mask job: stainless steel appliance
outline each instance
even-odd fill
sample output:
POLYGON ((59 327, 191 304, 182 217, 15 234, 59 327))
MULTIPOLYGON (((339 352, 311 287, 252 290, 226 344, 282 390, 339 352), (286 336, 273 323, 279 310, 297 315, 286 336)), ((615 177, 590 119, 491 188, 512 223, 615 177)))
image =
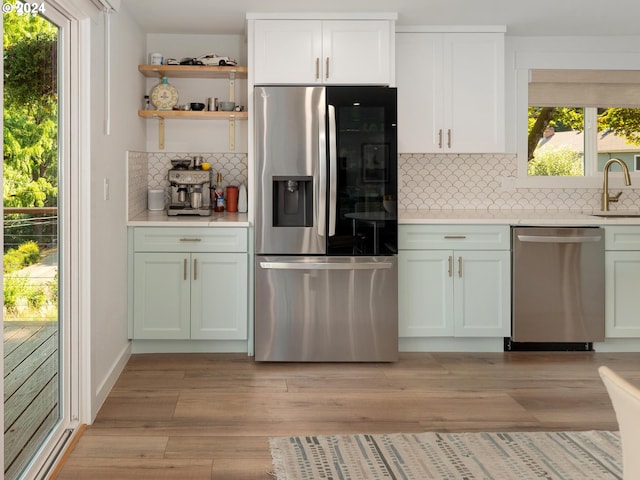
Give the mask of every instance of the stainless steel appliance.
POLYGON ((168 171, 168 180, 170 184, 171 192, 170 204, 167 209, 167 214, 171 216, 178 215, 188 215, 211 216, 210 201, 210 175, 208 171, 186 168, 175 168, 168 171))
POLYGON ((255 87, 255 102, 257 195, 255 243, 255 358, 259 361, 395 361, 398 352, 397 301, 397 193, 396 90, 384 87, 255 87))
POLYGON ((584 343, 589 350, 592 342, 603 341, 605 332, 604 273, 604 229, 595 227, 514 227, 512 231, 512 273, 513 291, 512 338, 514 342, 560 343, 584 343))

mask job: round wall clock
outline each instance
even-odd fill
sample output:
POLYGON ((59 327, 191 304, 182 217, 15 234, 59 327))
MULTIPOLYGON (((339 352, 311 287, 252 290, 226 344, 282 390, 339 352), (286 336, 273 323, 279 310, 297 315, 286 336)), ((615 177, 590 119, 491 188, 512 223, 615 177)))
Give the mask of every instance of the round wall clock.
POLYGON ((161 83, 157 85, 152 89, 151 96, 151 100, 157 110, 172 110, 178 101, 178 93, 176 88, 172 85, 168 83, 167 77, 163 77, 161 83))

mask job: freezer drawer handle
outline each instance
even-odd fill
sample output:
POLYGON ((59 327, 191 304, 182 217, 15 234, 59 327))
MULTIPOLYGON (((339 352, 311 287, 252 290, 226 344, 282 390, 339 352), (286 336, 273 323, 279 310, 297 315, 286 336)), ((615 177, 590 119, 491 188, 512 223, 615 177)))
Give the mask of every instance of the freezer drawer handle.
POLYGON ((602 237, 600 236, 579 237, 563 236, 546 236, 524 235, 517 235, 518 239, 522 242, 537 243, 595 243, 600 241, 602 237))
POLYGON ((260 262, 260 267, 264 269, 291 270, 361 270, 384 269, 392 268, 393 264, 390 262, 373 262, 351 263, 329 263, 317 262, 313 263, 301 262, 260 262))
POLYGON ((468 238, 464 235, 446 235, 445 234, 444 239, 465 239, 468 238))
POLYGON ((203 240, 200 238, 180 238, 179 242, 200 242, 203 240))

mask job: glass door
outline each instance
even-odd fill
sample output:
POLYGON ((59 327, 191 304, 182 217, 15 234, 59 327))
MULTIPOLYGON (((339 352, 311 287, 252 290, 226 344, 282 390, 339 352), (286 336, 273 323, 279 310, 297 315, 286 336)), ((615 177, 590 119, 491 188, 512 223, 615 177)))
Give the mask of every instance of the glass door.
POLYGON ((389 255, 397 253, 397 150, 396 127, 396 89, 384 87, 358 87, 327 87, 329 152, 334 148, 336 159, 334 163, 335 172, 330 172, 329 178, 335 173, 337 186, 334 200, 329 198, 329 208, 335 210, 335 235, 328 235, 328 254, 333 255, 389 255))
POLYGON ((69 68, 70 22, 49 3, 30 4, 8 1, 14 6, 4 16, 4 165, 3 169, 4 245, 4 479, 32 478, 56 443, 62 438, 68 425, 68 377, 64 351, 70 347, 64 340, 69 316, 65 303, 67 287, 65 264, 68 248, 67 222, 68 208, 64 207, 64 182, 69 173, 68 133, 69 103, 69 68))

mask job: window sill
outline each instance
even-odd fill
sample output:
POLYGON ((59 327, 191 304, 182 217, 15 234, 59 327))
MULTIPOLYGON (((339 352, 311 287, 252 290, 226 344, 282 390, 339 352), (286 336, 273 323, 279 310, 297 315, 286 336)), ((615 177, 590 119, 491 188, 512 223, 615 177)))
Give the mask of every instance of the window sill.
MULTIPOLYGON (((603 178, 602 173, 597 175, 586 177, 533 177, 503 178, 502 185, 505 190, 524 188, 566 189, 584 189, 597 188, 601 189, 603 186, 603 178)), ((640 185, 640 174, 635 172, 631 173, 631 177, 632 181, 630 186, 624 185, 624 180, 622 174, 612 172, 609 176, 609 188, 617 191, 622 190, 636 188, 640 185)))

